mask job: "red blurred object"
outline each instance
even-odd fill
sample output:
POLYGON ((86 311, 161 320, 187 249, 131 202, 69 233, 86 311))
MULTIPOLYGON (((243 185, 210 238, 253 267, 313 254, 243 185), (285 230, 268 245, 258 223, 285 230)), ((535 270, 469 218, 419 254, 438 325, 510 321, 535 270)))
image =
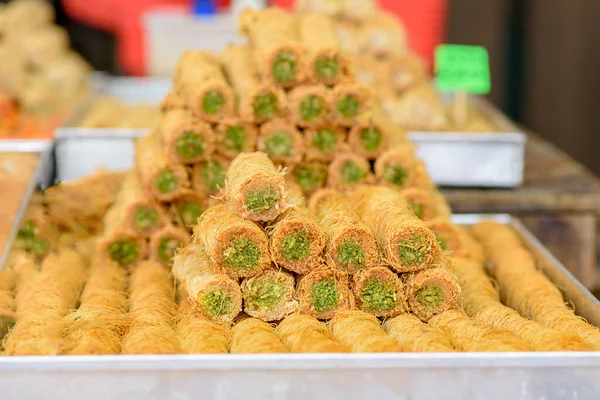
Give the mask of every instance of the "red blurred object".
POLYGON ((231 5, 231 0, 215 0, 216 5, 219 12, 222 12, 228 9, 231 5))
MULTIPOLYGON (((393 12, 401 18, 406 28, 409 41, 409 46, 426 60, 430 68, 433 64, 433 54, 436 46, 445 42, 445 31, 447 18, 448 4, 448 0, 378 0, 378 2, 383 9, 393 12)), ((294 0, 275 0, 273 4, 286 9, 292 9, 295 2, 294 0)))
POLYGON ((186 10, 190 9, 191 0, 95 0, 91 2, 87 0, 61 0, 64 8, 69 17, 98 28, 112 32, 116 35, 118 43, 118 54, 121 66, 129 75, 145 75, 146 69, 146 49, 142 24, 142 17, 145 12, 157 6, 172 6, 186 10))
MULTIPOLYGON (((146 69, 146 50, 142 25, 142 17, 145 12, 157 6, 173 6, 184 11, 190 9, 191 0, 96 0, 91 3, 87 0, 61 0, 65 10, 71 18, 101 29, 115 33, 117 37, 119 58, 121 66, 130 75, 145 75, 146 69)), ((423 57, 430 67, 433 63, 433 53, 436 46, 444 41, 444 37, 447 13, 448 0, 379 0, 380 5, 385 9, 393 12, 403 20, 407 30, 410 47, 423 57)), ((293 8, 294 0, 274 0, 273 4, 289 9, 293 8)), ((215 0, 220 11, 226 9, 231 5, 231 0, 215 0)))
POLYGON ((415 51, 425 59, 430 69, 433 65, 434 51, 436 46, 445 42, 445 32, 448 8, 448 0, 378 0, 382 7, 393 12, 403 20, 408 34, 409 47, 415 51))

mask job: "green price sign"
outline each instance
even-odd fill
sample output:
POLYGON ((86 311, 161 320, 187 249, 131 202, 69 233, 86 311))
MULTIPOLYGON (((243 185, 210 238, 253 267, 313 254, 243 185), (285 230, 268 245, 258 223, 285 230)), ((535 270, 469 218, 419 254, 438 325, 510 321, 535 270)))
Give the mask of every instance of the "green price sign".
POLYGON ((435 53, 435 62, 436 82, 439 89, 445 92, 465 92, 484 95, 489 93, 491 89, 490 73, 488 52, 485 48, 480 46, 458 45, 445 44, 437 47, 435 53))

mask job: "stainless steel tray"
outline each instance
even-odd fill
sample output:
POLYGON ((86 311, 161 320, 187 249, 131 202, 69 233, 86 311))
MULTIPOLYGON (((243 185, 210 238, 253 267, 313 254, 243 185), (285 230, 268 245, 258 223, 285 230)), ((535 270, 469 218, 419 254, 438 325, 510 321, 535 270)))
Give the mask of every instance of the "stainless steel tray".
MULTIPOLYGON (((0 157, 2 157, 2 153, 32 153, 40 155, 38 165, 31 178, 27 188, 23 195, 21 204, 13 221, 13 225, 5 243, 0 243, 0 268, 3 265, 16 236, 21 223, 22 218, 25 213, 28 204, 32 194, 38 186, 44 188, 50 185, 53 173, 52 150, 52 142, 48 140, 0 140, 0 157)), ((2 204, 0 195, 0 206, 2 204)), ((0 187, 0 194, 2 193, 0 187)))
MULTIPOLYGON (((518 399, 525 400, 600 399, 600 353, 531 353, 356 354, 222 355, 10 357, 0 357, 0 385, 3 399, 44 399, 50 396, 66 400, 97 399, 175 400, 196 398, 227 399, 382 399, 444 399, 451 400, 476 399, 495 400, 518 399)), ((600 324, 600 303, 562 266, 541 245, 517 220, 508 215, 455 215, 455 223, 468 225, 485 218, 512 225, 536 257, 542 270, 564 291, 566 299, 573 303, 579 314, 596 324, 600 324)))
POLYGON ((417 154, 426 163, 429 173, 436 184, 444 186, 469 187, 490 187, 511 188, 520 186, 523 181, 525 154, 526 136, 519 128, 488 102, 480 98, 470 97, 469 101, 479 108, 499 131, 491 133, 413 131, 408 133, 411 141, 418 146, 417 154))
POLYGON ((91 173, 98 168, 105 168, 115 171, 123 171, 133 167, 135 152, 134 139, 145 135, 149 132, 144 129, 116 129, 108 128, 104 129, 92 128, 59 128, 55 134, 55 177, 57 181, 69 181, 81 178, 91 173))

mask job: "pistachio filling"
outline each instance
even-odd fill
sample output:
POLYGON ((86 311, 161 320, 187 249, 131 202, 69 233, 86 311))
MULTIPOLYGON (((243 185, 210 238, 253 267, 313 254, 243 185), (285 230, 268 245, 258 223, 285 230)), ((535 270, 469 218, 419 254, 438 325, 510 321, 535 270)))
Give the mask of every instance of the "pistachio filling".
POLYGON ((137 228, 141 230, 145 230, 153 227, 157 224, 159 216, 158 211, 151 207, 145 206, 139 206, 136 210, 134 218, 134 223, 137 228))
POLYGON ((223 289, 214 289, 202 295, 199 300, 201 307, 205 309, 208 313, 214 317, 222 317, 227 315, 231 313, 231 310, 233 301, 232 297, 227 290, 223 289))
POLYGON ((380 131, 372 126, 368 126, 370 127, 365 128, 360 131, 360 138, 363 148, 368 151, 373 151, 378 149, 381 145, 382 140, 380 131))
POLYGON ((204 150, 204 138, 200 135, 194 132, 186 131, 177 139, 175 144, 176 150, 178 157, 184 160, 189 160, 199 156, 203 154, 204 150))
POLYGON ((329 80, 334 78, 337 76, 339 67, 338 68, 338 63, 336 57, 325 57, 317 60, 315 64, 315 73, 318 78, 329 80))
POLYGON ((365 171, 362 170, 355 162, 351 161, 346 161, 341 168, 341 177, 344 182, 350 184, 354 184, 358 183, 364 179, 366 175, 365 171))
POLYGON ((224 147, 228 150, 237 152, 241 152, 245 147, 246 139, 245 128, 241 125, 234 125, 230 126, 227 126, 224 137, 222 143, 224 147))
POLYGON ((251 213, 258 214, 262 214, 270 212, 278 205, 279 197, 279 192, 274 185, 269 185, 256 189, 252 189, 247 192, 245 199, 245 206, 251 213))
POLYGON ((347 118, 353 117, 357 115, 359 110, 360 104, 356 96, 352 95, 346 95, 339 100, 338 100, 336 104, 336 108, 341 115, 347 118))
POLYGON ((254 116, 258 118, 265 119, 274 117, 277 109, 277 97, 273 93, 269 92, 257 96, 252 103, 253 112, 254 116))
POLYGON ((424 218, 423 217, 424 211, 424 205, 419 203, 413 202, 409 202, 409 206, 411 211, 420 219, 424 218))
POLYGON ((397 305, 398 298, 396 289, 393 284, 374 279, 368 279, 365 283, 361 291, 360 300, 362 304, 362 308, 365 308, 377 311, 383 311, 391 309, 397 305))
POLYGON ((224 105, 225 101, 225 98, 221 92, 217 91, 209 91, 204 95, 202 105, 203 111, 207 114, 214 114, 220 111, 224 105))
POLYGON ((22 225, 18 233, 18 238, 26 240, 35 238, 38 234, 38 230, 36 225, 34 221, 29 220, 22 224, 22 225))
POLYGON ((325 107, 324 105, 324 101, 319 97, 315 95, 310 95, 305 98, 300 104, 299 109, 302 120, 306 121, 310 121, 315 119, 322 115, 325 107))
POLYGON ((436 233, 436 239, 439 245, 442 250, 448 250, 447 240, 441 236, 436 233))
POLYGON ((401 187, 406 183, 408 177, 408 173, 407 169, 399 165, 387 165, 384 170, 383 175, 384 179, 391 184, 401 187))
POLYGON ((352 239, 348 239, 341 242, 338 247, 337 252, 337 259, 338 263, 344 265, 349 269, 353 269, 357 267, 363 267, 366 263, 366 259, 363 248, 356 240, 352 239))
POLYGON ((418 302, 424 306, 430 308, 436 308, 440 306, 444 301, 444 295, 442 291, 438 286, 432 285, 426 285, 416 290, 415 295, 418 302))
POLYGON ((193 201, 189 201, 182 204, 179 211, 179 215, 184 225, 188 226, 192 225, 196 223, 198 219, 204 211, 203 207, 200 203, 193 201))
POLYGON ((289 83, 295 78, 296 74, 296 70, 297 58, 295 54, 291 52, 286 51, 282 51, 276 55, 275 60, 272 67, 272 73, 274 78, 277 82, 284 83, 289 83))
POLYGON ((178 185, 178 181, 176 176, 174 172, 169 170, 164 170, 156 176, 155 185, 160 193, 165 194, 174 191, 178 185))
POLYGON ((336 308, 339 304, 337 283, 332 279, 328 279, 326 278, 314 283, 311 288, 311 304, 317 312, 327 312, 336 308))
POLYGON ((269 309, 279 304, 282 300, 285 294, 284 286, 273 277, 267 277, 269 278, 255 280, 249 288, 249 293, 245 299, 246 303, 249 308, 264 308, 269 309))
POLYGON ((165 236, 160 239, 158 249, 158 256, 160 260, 167 263, 171 261, 177 249, 183 246, 183 243, 179 240, 173 237, 165 236))
POLYGON ((318 164, 308 164, 297 167, 294 172, 294 175, 297 181, 301 188, 305 191, 311 191, 315 189, 321 185, 324 181, 326 176, 326 169, 324 165, 318 164))
POLYGON ((333 150, 337 144, 338 140, 338 136, 336 132, 332 130, 328 129, 319 129, 313 137, 311 143, 312 145, 322 152, 329 152, 333 150))
POLYGON ((9 317, 0 315, 0 339, 2 339, 5 334, 14 326, 15 322, 14 318, 9 317))
POLYGON ((226 177, 226 173, 222 165, 218 162, 214 160, 207 161, 202 167, 201 171, 204 182, 211 192, 216 192, 224 183, 226 177))
POLYGON ((123 239, 111 243, 108 248, 109 257, 114 261, 123 266, 127 266, 134 263, 138 260, 140 256, 139 249, 137 244, 134 240, 128 239, 123 239))
POLYGON ((280 251, 283 256, 289 260, 300 260, 305 258, 309 255, 311 241, 309 235, 306 231, 299 231, 301 232, 296 232, 285 237, 282 241, 280 247, 280 251))
POLYGON ((266 150, 269 156, 276 157, 286 157, 291 156, 293 147, 293 140, 291 134, 285 131, 276 131, 270 135, 266 138, 265 143, 266 150))
POLYGON ((50 251, 51 245, 50 241, 45 238, 33 238, 25 241, 25 247, 24 245, 25 250, 34 254, 41 255, 45 254, 50 251))
POLYGON ((425 239, 421 236, 416 236, 411 238, 405 239, 398 241, 397 245, 397 249, 399 257, 402 263, 409 265, 416 265, 420 264, 424 261, 428 251, 425 239))
POLYGON ((222 249, 221 254, 223 263, 230 268, 237 270, 246 270, 254 268, 257 265, 260 258, 261 252, 258 246, 249 238, 242 237, 240 238, 232 239, 227 246, 222 249))

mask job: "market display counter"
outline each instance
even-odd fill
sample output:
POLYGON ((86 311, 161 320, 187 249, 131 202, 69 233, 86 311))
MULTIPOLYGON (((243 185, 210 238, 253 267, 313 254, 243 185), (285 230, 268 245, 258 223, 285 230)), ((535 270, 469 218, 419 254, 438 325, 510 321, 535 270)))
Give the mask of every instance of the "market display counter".
POLYGON ((519 188, 509 190, 501 189, 445 189, 443 193, 451 204, 454 212, 463 213, 497 212, 515 214, 565 266, 588 288, 595 288, 597 284, 597 260, 599 240, 597 221, 600 214, 600 180, 584 167, 553 145, 534 134, 529 133, 526 147, 524 184, 519 188))

